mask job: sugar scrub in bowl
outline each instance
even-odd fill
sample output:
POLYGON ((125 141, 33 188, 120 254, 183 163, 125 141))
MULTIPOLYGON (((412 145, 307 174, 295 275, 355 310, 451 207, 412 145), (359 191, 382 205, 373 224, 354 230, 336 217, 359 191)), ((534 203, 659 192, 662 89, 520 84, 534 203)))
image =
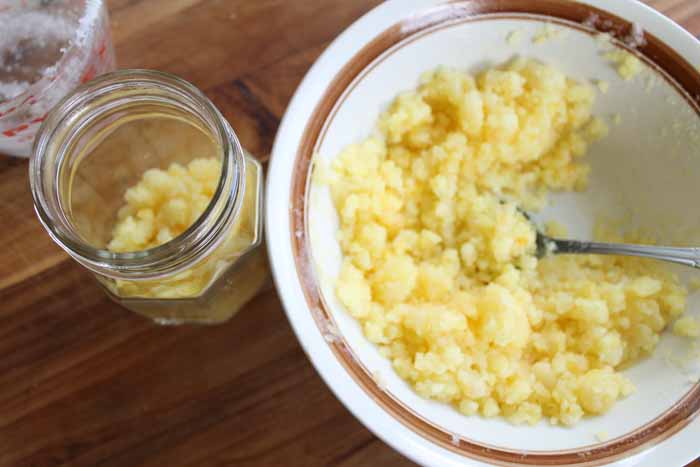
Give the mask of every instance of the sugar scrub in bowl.
POLYGON ((47 112, 63 97, 78 85, 115 68, 115 59, 110 35, 106 6, 102 0, 6 0, 0 3, 0 154, 28 157, 36 133, 47 112))
POLYGON ((700 304, 698 272, 644 259, 586 255, 538 256, 535 225, 552 235, 578 239, 688 246, 700 245, 700 221, 689 215, 700 192, 696 175, 699 163, 700 44, 674 24, 636 1, 464 2, 387 2, 359 21, 324 53, 298 90, 279 132, 268 177, 267 234, 275 279, 299 339, 326 382, 357 417, 395 448, 423 465, 685 465, 700 456, 694 441, 700 436, 700 304))

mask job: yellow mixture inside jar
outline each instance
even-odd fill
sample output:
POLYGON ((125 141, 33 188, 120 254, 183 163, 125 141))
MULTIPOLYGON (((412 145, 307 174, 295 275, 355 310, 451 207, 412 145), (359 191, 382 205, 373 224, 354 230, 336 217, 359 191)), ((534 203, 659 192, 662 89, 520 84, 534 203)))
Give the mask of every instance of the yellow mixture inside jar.
MULTIPOLYGON (((166 169, 151 169, 146 171, 139 182, 127 190, 124 196, 125 204, 118 213, 112 239, 107 246, 110 251, 119 252, 141 251, 164 244, 182 233, 196 221, 208 206, 218 185, 222 163, 217 158, 195 158, 186 165, 173 163, 166 169)), ((156 298, 190 298, 198 296, 211 282, 213 278, 244 250, 254 239, 252 220, 255 208, 253 195, 248 193, 256 191, 252 188, 247 191, 239 214, 227 238, 207 259, 171 278, 152 281, 115 281, 120 295, 156 298)), ((249 187, 256 182, 256 174, 251 170, 247 170, 246 182, 249 187)))
POLYGON ((633 258, 590 256, 559 256, 538 261, 534 255, 535 231, 515 206, 535 210, 545 206, 547 192, 585 190, 589 168, 581 159, 590 143, 607 134, 607 125, 590 114, 595 97, 592 87, 570 79, 552 67, 533 61, 520 59, 474 76, 445 68, 425 74, 417 91, 400 94, 379 120, 380 136, 346 148, 319 177, 328 184, 340 219, 339 241, 345 259, 337 283, 337 296, 401 377, 410 382, 421 396, 451 403, 466 415, 502 416, 512 422, 534 424, 544 418, 554 424, 573 425, 587 414, 602 414, 633 391, 633 385, 619 370, 653 351, 664 328, 684 311, 687 291, 657 263, 633 258))

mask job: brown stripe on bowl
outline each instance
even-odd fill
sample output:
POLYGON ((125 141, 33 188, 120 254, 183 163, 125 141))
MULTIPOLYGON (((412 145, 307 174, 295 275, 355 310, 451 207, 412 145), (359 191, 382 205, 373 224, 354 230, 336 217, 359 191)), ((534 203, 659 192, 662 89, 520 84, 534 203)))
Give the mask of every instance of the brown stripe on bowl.
MULTIPOLYGON (((297 150, 292 177, 291 202, 291 240, 298 274, 306 301, 320 332, 325 335, 329 328, 336 329, 332 316, 321 292, 314 266, 308 238, 307 204, 313 156, 324 140, 327 129, 347 96, 372 69, 397 50, 425 35, 462 23, 495 19, 541 19, 593 34, 592 30, 581 24, 596 16, 598 32, 607 32, 621 41, 632 31, 631 23, 608 12, 580 3, 563 0, 459 0, 426 10, 394 25, 377 36, 347 63, 330 83, 306 126, 297 150)), ((368 369, 364 367, 341 335, 327 340, 335 356, 359 386, 388 413, 419 435, 453 452, 469 458, 502 466, 539 465, 598 466, 622 459, 662 442, 686 426, 700 411, 700 383, 696 385, 668 410, 653 420, 628 434, 604 443, 570 450, 548 451, 531 451, 511 450, 466 439, 454 442, 452 433, 425 419, 377 384, 368 369)), ((696 69, 670 47, 654 36, 645 31, 646 43, 629 51, 659 72, 688 102, 700 116, 700 75, 696 69)))

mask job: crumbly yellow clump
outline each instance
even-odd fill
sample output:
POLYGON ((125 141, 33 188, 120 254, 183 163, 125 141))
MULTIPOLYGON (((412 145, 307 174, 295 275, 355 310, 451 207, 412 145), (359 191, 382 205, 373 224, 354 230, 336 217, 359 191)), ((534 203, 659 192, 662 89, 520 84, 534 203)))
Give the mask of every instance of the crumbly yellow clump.
POLYGON ((147 170, 137 184, 126 191, 124 198, 126 203, 118 213, 118 220, 113 232, 113 237, 107 248, 115 252, 140 251, 163 244, 177 236, 194 223, 207 207, 217 186, 220 172, 220 162, 213 158, 202 158, 191 161, 186 167, 174 162, 167 170, 155 169, 147 170))
MULTIPOLYGON (((182 233, 196 221, 208 206, 219 182, 221 163, 217 158, 195 158, 185 166, 178 163, 171 164, 166 170, 158 169, 147 170, 137 184, 127 190, 124 196, 125 204, 118 213, 112 239, 107 247, 110 251, 119 252, 141 251, 164 244, 182 233)), ((208 259, 167 280, 145 281, 116 281, 121 296, 133 296, 167 298, 186 298, 198 296, 209 283, 225 259, 252 241, 252 234, 242 227, 249 221, 251 205, 244 202, 236 222, 226 240, 208 259)))
POLYGON ((675 322, 673 330, 675 334, 680 336, 696 338, 700 338, 700 320, 693 319, 692 317, 684 317, 675 322))
POLYGON ((601 92, 601 93, 606 94, 608 93, 610 87, 609 82, 601 80, 597 80, 595 83, 601 92))
POLYGON ((598 49, 602 51, 611 49, 613 46, 612 42, 613 38, 609 33, 599 33, 595 35, 595 39, 598 49))
POLYGON ((604 57, 609 61, 614 64, 619 75, 621 77, 625 80, 631 80, 642 72, 643 68, 641 60, 627 51, 617 49, 606 53, 604 57))
POLYGON ((590 142, 606 134, 606 124, 590 115, 595 93, 589 86, 574 81, 552 68, 534 61, 518 60, 475 76, 442 68, 425 75, 418 90, 400 95, 378 121, 383 139, 373 138, 347 148, 335 159, 326 177, 340 220, 339 242, 345 259, 335 289, 340 300, 362 326, 366 336, 391 361, 397 374, 411 383, 419 395, 452 404, 466 415, 504 416, 512 422, 533 424, 546 417, 551 423, 573 425, 586 414, 603 414, 620 398, 632 393, 634 387, 617 369, 652 351, 668 321, 684 312, 685 292, 675 277, 642 260, 616 257, 562 256, 538 261, 534 256, 535 233, 514 202, 533 210, 544 205, 548 191, 584 189, 589 168, 581 160, 590 142))
POLYGON ((546 23, 533 37, 532 43, 539 45, 561 36, 564 34, 564 30, 559 28, 554 27, 551 23, 546 23))
POLYGON ((523 33, 519 30, 516 30, 509 32, 506 38, 507 43, 511 46, 516 46, 520 44, 522 40, 523 33))

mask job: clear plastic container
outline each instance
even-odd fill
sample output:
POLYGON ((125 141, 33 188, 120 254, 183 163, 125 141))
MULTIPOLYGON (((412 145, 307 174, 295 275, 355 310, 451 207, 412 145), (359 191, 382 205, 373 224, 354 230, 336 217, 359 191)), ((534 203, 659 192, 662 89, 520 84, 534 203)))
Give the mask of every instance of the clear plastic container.
POLYGON ((37 214, 53 239, 79 263, 93 272, 111 298, 130 309, 163 324, 223 322, 231 317, 268 282, 268 269, 262 241, 262 204, 263 174, 261 165, 242 149, 233 130, 209 100, 189 83, 169 74, 143 70, 124 70, 106 74, 77 89, 50 112, 37 136, 30 165, 30 178, 37 214), (181 225, 179 233, 173 226, 173 237, 160 237, 171 228, 165 226, 181 225))
POLYGON ((37 131, 49 110, 62 98, 79 85, 101 74, 115 69, 115 61, 106 8, 102 0, 0 0, 0 154, 28 157, 37 131))

